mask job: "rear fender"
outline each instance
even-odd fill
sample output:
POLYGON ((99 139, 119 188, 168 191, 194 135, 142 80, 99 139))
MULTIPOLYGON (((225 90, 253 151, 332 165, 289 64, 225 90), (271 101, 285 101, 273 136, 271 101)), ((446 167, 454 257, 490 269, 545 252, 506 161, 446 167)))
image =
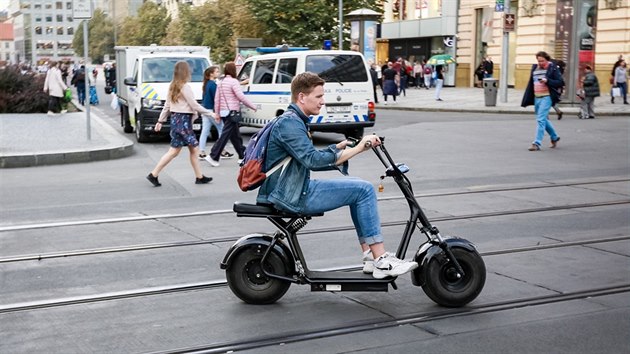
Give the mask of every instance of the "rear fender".
MULTIPOLYGON (((411 275, 412 283, 416 286, 423 286, 425 283, 423 268, 427 265, 434 259, 438 259, 439 262, 446 262, 447 258, 441 247, 439 245, 437 241, 433 241, 422 244, 416 253, 414 260, 418 263, 419 267, 414 270, 411 275)), ((444 237, 444 241, 448 244, 449 248, 454 248, 459 247, 471 251, 476 251, 476 248, 473 243, 465 239, 451 236, 444 237)))
MULTIPOLYGON (((240 238, 231 246, 224 257, 223 261, 219 264, 221 269, 228 269, 231 265, 233 257, 243 250, 253 247, 263 246, 267 249, 273 240, 273 236, 268 234, 251 234, 240 238)), ((280 257, 287 268, 287 274, 291 274, 295 272, 295 263, 289 248, 284 242, 279 241, 276 242, 272 251, 279 257, 280 257)))

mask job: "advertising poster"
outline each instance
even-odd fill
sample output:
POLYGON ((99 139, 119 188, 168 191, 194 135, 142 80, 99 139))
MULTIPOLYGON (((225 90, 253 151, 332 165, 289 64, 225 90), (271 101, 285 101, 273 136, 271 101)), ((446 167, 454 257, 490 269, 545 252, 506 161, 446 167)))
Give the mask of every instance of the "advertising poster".
POLYGON ((367 62, 375 63, 376 57, 376 41, 377 23, 374 21, 364 21, 364 38, 363 53, 367 62))
MULTIPOLYGON (((572 29, 573 19, 573 0, 558 0, 556 7, 555 45, 555 59, 564 61, 568 65, 571 61, 571 54, 573 50, 572 45, 572 41, 573 33, 572 29)), ((569 70, 565 70, 563 76, 566 84, 569 82, 569 70)), ((567 97, 567 92, 566 89, 563 93, 563 98, 567 97)))
POLYGON ((351 24, 351 46, 350 50, 355 51, 359 51, 361 50, 360 45, 360 22, 358 21, 352 21, 351 24))
POLYGON ((577 28, 578 40, 577 44, 578 48, 578 79, 576 85, 577 89, 581 87, 581 79, 585 76, 584 69, 586 65, 590 65, 595 70, 595 46, 597 15, 597 0, 584 0, 579 2, 578 3, 577 14, 579 15, 577 28))

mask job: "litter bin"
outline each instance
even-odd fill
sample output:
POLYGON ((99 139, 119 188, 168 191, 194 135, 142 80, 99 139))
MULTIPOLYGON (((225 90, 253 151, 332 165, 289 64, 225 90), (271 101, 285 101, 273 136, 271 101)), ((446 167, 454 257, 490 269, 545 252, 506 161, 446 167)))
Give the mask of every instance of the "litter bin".
POLYGON ((498 86, 498 80, 493 78, 484 78, 483 81, 484 94, 485 102, 485 106, 496 106, 498 86))

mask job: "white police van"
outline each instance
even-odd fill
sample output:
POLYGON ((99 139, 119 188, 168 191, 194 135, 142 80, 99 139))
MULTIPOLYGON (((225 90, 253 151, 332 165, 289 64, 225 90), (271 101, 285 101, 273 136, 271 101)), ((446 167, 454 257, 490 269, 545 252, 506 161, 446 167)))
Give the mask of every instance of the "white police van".
POLYGON ((309 126, 311 131, 334 132, 341 133, 347 136, 361 137, 365 127, 373 127, 375 120, 373 87, 367 63, 361 53, 352 51, 324 50, 308 50, 288 51, 280 49, 278 53, 259 55, 247 58, 238 75, 238 81, 245 82, 242 87, 244 94, 258 107, 256 112, 246 107, 242 109, 243 120, 242 125, 256 127, 261 127, 275 117, 283 113, 291 102, 291 81, 295 75, 308 71, 317 74, 326 81, 324 86, 325 94, 325 103, 318 116, 311 116, 309 126))

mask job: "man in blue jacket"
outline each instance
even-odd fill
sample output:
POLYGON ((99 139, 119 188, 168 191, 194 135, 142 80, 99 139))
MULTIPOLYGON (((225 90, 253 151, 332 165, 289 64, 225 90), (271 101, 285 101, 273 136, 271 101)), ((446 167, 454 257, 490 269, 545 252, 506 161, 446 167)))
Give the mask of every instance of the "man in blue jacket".
POLYGON ((551 61, 551 57, 545 51, 541 51, 536 54, 538 64, 533 64, 529 81, 521 103, 522 108, 534 104, 537 121, 537 129, 535 139, 528 150, 531 151, 539 151, 545 131, 550 135, 551 141, 550 148, 555 148, 560 139, 551 123, 548 119, 549 112, 552 106, 559 102, 560 98, 559 90, 565 85, 561 74, 557 66, 551 61))
POLYGON ((397 259, 394 254, 385 252, 381 231, 376 194, 372 184, 359 178, 347 177, 319 180, 310 178, 310 171, 339 170, 345 175, 347 171, 347 161, 356 155, 370 149, 366 143, 376 146, 380 145, 380 139, 375 135, 366 135, 355 147, 350 147, 347 140, 318 150, 313 146, 308 129, 309 116, 318 115, 324 103, 324 81, 314 73, 306 72, 296 76, 291 83, 291 104, 278 120, 271 133, 267 148, 267 154, 264 167, 267 171, 290 155, 292 159, 280 172, 269 175, 260 188, 257 199, 258 203, 273 204, 277 209, 302 214, 313 214, 325 212, 349 205, 351 215, 363 253, 364 273, 371 273, 377 279, 404 274, 418 267, 417 263, 397 259))

